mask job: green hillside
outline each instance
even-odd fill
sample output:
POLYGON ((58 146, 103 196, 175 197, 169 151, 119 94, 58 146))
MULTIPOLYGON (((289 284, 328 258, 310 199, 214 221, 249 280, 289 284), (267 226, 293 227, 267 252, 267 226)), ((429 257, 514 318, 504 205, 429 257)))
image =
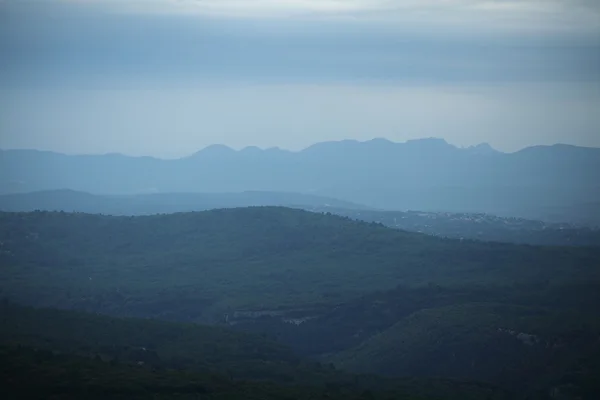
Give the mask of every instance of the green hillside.
POLYGON ((510 217, 501 217, 487 214, 408 211, 387 211, 370 209, 366 207, 329 198, 305 194, 277 192, 203 193, 164 193, 129 195, 100 195, 63 189, 0 195, 0 211, 16 212, 49 211, 80 212, 93 214, 116 215, 149 215, 167 213, 202 211, 213 209, 258 206, 280 206, 303 209, 315 212, 326 212, 369 222, 377 222, 389 227, 441 237, 538 245, 600 246, 600 230, 568 223, 549 223, 541 221, 510 217))
POLYGON ((419 377, 428 379, 440 377, 491 382, 514 393, 512 398, 535 399, 552 399, 555 391, 579 394, 564 399, 595 399, 600 389, 595 383, 600 369, 600 320, 596 317, 600 302, 600 284, 592 282, 580 284, 556 284, 549 286, 541 284, 514 285, 509 287, 488 285, 483 286, 445 287, 434 285, 414 288, 402 287, 389 291, 371 293, 332 307, 322 314, 296 326, 276 317, 264 317, 252 320, 240 320, 234 327, 252 332, 263 333, 291 347, 298 353, 311 355, 327 363, 332 362, 341 369, 361 373, 372 373, 394 377, 419 377))
POLYGON ((509 285, 526 282, 554 282, 598 280, 600 276, 600 251, 590 248, 539 247, 442 239, 397 230, 335 216, 277 207, 214 210, 205 212, 133 217, 113 217, 96 215, 44 212, 0 214, 0 285, 3 295, 33 305, 84 309, 119 315, 156 317, 183 320, 213 320, 232 310, 311 307, 323 304, 334 304, 373 290, 390 289, 400 284, 412 286, 431 283, 449 285, 482 284, 509 285))
POLYGON ((21 347, 0 347, 0 377, 3 383, 3 399, 128 399, 154 399, 261 400, 312 400, 319 399, 338 400, 379 399, 383 400, 402 399, 424 399, 406 395, 397 391, 378 393, 339 386, 334 387, 318 386, 285 386, 268 383, 241 381, 235 381, 223 376, 182 371, 149 369, 144 367, 118 363, 107 363, 97 359, 92 359, 21 347))
POLYGON ((132 363, 142 362, 148 365, 184 369, 218 372, 235 377, 292 381, 296 378, 313 381, 320 381, 311 366, 301 364, 300 359, 283 346, 256 335, 246 334, 219 327, 140 319, 121 319, 105 316, 72 311, 45 309, 36 309, 5 303, 0 308, 0 343, 29 346, 49 350, 132 363))
POLYGON ((507 392, 496 387, 475 382, 434 379, 386 379, 374 376, 353 375, 333 369, 331 365, 324 365, 295 356, 282 346, 258 336, 240 333, 223 328, 141 319, 124 319, 72 311, 28 308, 4 301, 0 306, 0 377, 11 384, 2 388, 7 393, 17 393, 16 398, 77 398, 83 396, 118 398, 149 396, 149 392, 161 398, 211 398, 343 399, 394 399, 415 398, 476 400, 482 397, 501 400, 510 398, 507 392))
MULTIPOLYGON (((372 292, 333 306, 321 308, 320 313, 298 325, 286 323, 285 316, 265 316, 258 318, 241 318, 234 323, 235 328, 251 332, 265 334, 289 346, 298 353, 317 357, 355 347, 371 337, 384 331, 415 313, 425 310, 476 303, 488 303, 501 304, 519 310, 523 308, 548 310, 563 315, 574 315, 571 319, 575 319, 580 315, 594 314, 600 305, 600 283, 589 282, 581 284, 555 284, 551 286, 540 284, 515 285, 511 287, 488 285, 483 286, 473 285, 450 287, 431 285, 420 287, 399 287, 390 291, 372 292)), ((449 333, 455 328, 451 323, 443 326, 449 333)))
POLYGON ((583 399, 591 398, 600 388, 597 384, 589 387, 594 375, 600 368, 600 321, 595 313, 586 313, 569 310, 556 310, 500 304, 464 304, 420 310, 401 320, 392 326, 355 347, 326 358, 337 366, 346 370, 363 373, 373 373, 390 376, 439 376, 492 382, 518 392, 542 390, 547 394, 551 388, 571 386, 576 387, 583 399))
POLYGON ((556 393, 571 393, 567 399, 591 399, 600 391, 592 377, 600 370, 599 325, 596 316, 600 301, 600 249, 588 247, 543 247, 436 238, 332 215, 278 207, 256 207, 164 215, 124 217, 55 212, 0 213, 0 295, 6 298, 1 315, 0 345, 31 347, 108 363, 139 364, 151 368, 183 370, 201 374, 216 373, 229 379, 251 379, 298 385, 336 385, 344 390, 397 390, 426 397, 455 399, 503 398, 542 399, 554 398, 556 393), (10 301, 41 307, 84 310, 91 314, 54 310, 37 310, 11 305, 10 301), (229 327, 198 326, 189 322, 208 322, 229 327), (367 374, 387 375, 392 381, 367 374))
POLYGON ((509 400, 513 397, 488 385, 436 380, 423 381, 411 380, 399 384, 399 389, 372 390, 359 388, 352 384, 336 383, 305 385, 287 385, 265 382, 233 380, 227 376, 178 370, 156 369, 116 362, 104 362, 100 360, 19 346, 0 346, 0 378, 3 383, 2 398, 7 400, 26 399, 54 400, 73 399, 151 399, 254 400, 477 400, 509 400))

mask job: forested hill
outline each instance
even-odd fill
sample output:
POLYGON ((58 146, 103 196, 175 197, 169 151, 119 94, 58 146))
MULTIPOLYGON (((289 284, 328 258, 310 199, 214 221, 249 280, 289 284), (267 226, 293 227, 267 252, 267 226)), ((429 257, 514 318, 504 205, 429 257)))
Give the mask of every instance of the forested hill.
POLYGON ((408 211, 386 211, 362 209, 341 209, 333 207, 306 207, 310 210, 318 212, 329 212, 369 222, 381 223, 390 227, 437 236, 461 239, 474 239, 484 241, 492 241, 538 245, 579 246, 600 246, 600 227, 587 227, 566 223, 547 223, 542 221, 519 218, 501 217, 485 214, 408 211))
MULTIPOLYGON (((594 381, 598 368, 598 288, 600 284, 600 250, 596 247, 545 247, 438 238, 338 216, 281 207, 251 207, 147 216, 118 216, 57 212, 0 213, 0 296, 9 299, 8 307, 0 311, 2 342, 75 353, 84 356, 95 346, 100 357, 116 353, 127 359, 143 356, 136 347, 151 349, 147 363, 162 359, 161 365, 212 369, 234 377, 253 371, 258 379, 279 372, 296 382, 324 382, 339 373, 333 370, 305 368, 306 356, 351 371, 421 379, 443 378, 486 382, 523 399, 553 399, 555 392, 582 394, 568 399, 593 399, 600 389, 594 381), (260 334, 289 347, 295 354, 264 338, 236 334, 226 329, 139 320, 135 321, 57 311, 11 308, 10 301, 37 306, 83 310, 120 317, 139 317, 184 322, 205 322, 260 334)), ((50 355, 8 350, 6 362, 25 362, 44 385, 50 384, 42 377, 56 373, 55 360, 41 369, 26 363, 33 358, 48 362, 50 355)), ((96 368, 103 377, 122 369, 101 364, 87 365, 87 361, 72 361, 88 370, 96 368)), ((6 376, 14 381, 26 377, 5 369, 6 376)), ((137 372, 122 372, 136 382, 137 372)))
POLYGON ((355 221, 341 217, 279 207, 257 207, 137 217, 121 217, 53 212, 0 213, 0 264, 2 268, 1 290, 4 295, 29 304, 93 310, 119 315, 150 316, 188 320, 211 320, 223 318, 224 314, 247 309, 307 308, 334 303, 374 290, 394 288, 398 285, 463 285, 472 284, 509 285, 534 282, 545 285, 564 282, 593 281, 600 279, 600 252, 593 248, 540 247, 443 239, 391 229, 378 224, 355 221))
POLYGON ((539 245, 600 246, 600 228, 585 227, 567 223, 554 223, 516 218, 501 217, 485 214, 429 212, 417 211, 387 211, 370 209, 364 206, 324 197, 297 193, 260 192, 220 193, 171 193, 128 195, 98 195, 70 190, 45 191, 4 195, 0 195, 0 211, 18 212, 51 211, 79 212, 110 215, 148 215, 164 213, 203 211, 211 209, 256 206, 281 206, 305 209, 316 212, 328 212, 370 222, 380 222, 387 226, 414 232, 421 232, 436 236, 539 245))
POLYGON ((372 336, 357 346, 341 352, 331 358, 338 366, 352 371, 371 372, 392 376, 440 376, 492 382, 521 394, 530 391, 529 398, 536 398, 532 392, 551 392, 550 387, 560 388, 565 399, 594 399, 600 392, 600 383, 597 379, 600 368, 600 325, 596 313, 586 313, 560 308, 554 309, 508 304, 480 303, 468 303, 420 310, 402 319, 387 329, 372 336))
POLYGON ((395 400, 399 399, 476 400, 486 396, 494 400, 506 400, 511 398, 506 391, 492 385, 444 380, 389 379, 348 374, 312 360, 299 358, 282 346, 263 338, 218 327, 140 319, 124 319, 71 311, 27 308, 4 301, 0 305, 0 377, 3 383, 3 399, 40 398, 121 398, 250 399, 332 399, 395 400))
POLYGON ((0 318, 3 328, 0 332, 0 345, 20 345, 65 353, 72 353, 92 358, 96 357, 133 364, 141 363, 156 367, 174 368, 228 374, 236 378, 268 379, 277 380, 284 376, 286 380, 315 378, 308 369, 303 370, 299 359, 283 346, 256 335, 245 334, 219 327, 141 319, 118 318, 72 311, 45 309, 34 309, 5 302, 0 305, 0 318))

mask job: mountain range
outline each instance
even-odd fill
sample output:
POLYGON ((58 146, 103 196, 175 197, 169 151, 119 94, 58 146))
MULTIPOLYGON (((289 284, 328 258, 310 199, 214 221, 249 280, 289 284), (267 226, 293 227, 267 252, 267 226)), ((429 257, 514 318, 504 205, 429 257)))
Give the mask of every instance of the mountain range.
POLYGON ((600 207, 600 149, 562 145, 530 147, 514 153, 499 152, 485 144, 468 148, 458 148, 441 139, 433 138, 396 143, 383 139, 360 142, 350 140, 319 143, 297 152, 274 148, 263 150, 253 146, 237 151, 222 145, 210 146, 188 157, 170 160, 114 154, 100 155, 69 155, 31 150, 4 150, 0 152, 0 194, 44 190, 69 189, 99 194, 141 194, 145 193, 274 191, 302 193, 328 197, 381 209, 462 212, 479 212, 560 222, 599 223, 600 207))

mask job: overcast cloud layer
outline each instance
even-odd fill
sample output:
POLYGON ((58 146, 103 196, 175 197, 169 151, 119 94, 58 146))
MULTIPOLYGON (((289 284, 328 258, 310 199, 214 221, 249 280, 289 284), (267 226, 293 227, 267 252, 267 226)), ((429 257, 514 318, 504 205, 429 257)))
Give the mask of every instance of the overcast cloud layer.
POLYGON ((528 145, 561 142, 600 147, 600 63, 600 2, 591 0, 405 0, 153 0, 135 1, 113 0, 3 0, 0 7, 0 148, 25 147, 71 152, 117 152, 171 156, 185 155, 214 142, 239 147, 253 145, 298 148, 320 141, 345 138, 366 139, 383 136, 395 140, 437 135, 462 146, 487 141, 509 152, 528 145))

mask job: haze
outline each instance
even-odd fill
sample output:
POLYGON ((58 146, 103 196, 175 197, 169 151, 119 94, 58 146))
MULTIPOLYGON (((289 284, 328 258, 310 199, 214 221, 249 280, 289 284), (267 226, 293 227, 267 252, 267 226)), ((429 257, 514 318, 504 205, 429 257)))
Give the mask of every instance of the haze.
POLYGON ((600 7, 595 1, 377 1, 122 1, 7 1, 0 2, 0 135, 0 148, 33 148, 69 153, 118 153, 180 158, 216 142, 237 148, 253 145, 298 150, 319 141, 384 137, 395 141, 434 136, 461 147, 486 142, 503 151, 514 151, 530 145, 561 143, 600 147, 600 7))
POLYGON ((600 400, 600 0, 0 0, 0 380, 4 399, 91 399, 430 400, 483 399, 506 400, 600 400))

